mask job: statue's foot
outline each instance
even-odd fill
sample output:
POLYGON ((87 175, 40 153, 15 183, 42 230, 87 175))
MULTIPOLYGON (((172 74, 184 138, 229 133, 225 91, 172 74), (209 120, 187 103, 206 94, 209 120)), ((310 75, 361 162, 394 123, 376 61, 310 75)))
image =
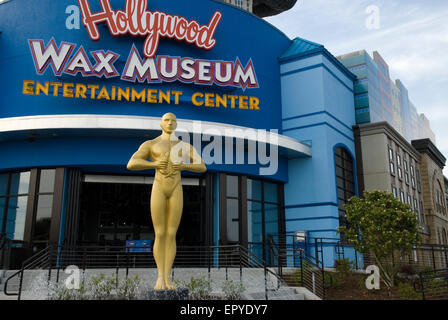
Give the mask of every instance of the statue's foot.
POLYGON ((167 287, 163 278, 161 277, 160 276, 157 280, 156 284, 154 288, 154 290, 166 290, 167 288, 167 287))
POLYGON ((176 290, 177 288, 171 281, 171 279, 167 278, 165 279, 166 289, 169 290, 176 290))

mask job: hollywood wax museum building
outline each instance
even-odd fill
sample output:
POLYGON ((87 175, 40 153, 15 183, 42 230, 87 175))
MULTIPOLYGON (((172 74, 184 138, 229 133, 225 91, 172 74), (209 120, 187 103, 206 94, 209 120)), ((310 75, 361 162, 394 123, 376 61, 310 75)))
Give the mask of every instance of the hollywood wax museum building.
POLYGON ((308 237, 338 237, 337 228, 344 223, 344 202, 357 193, 355 147, 352 127, 355 123, 354 92, 353 88, 355 76, 321 45, 299 38, 291 39, 273 26, 253 14, 219 1, 202 0, 193 6, 190 1, 136 0, 40 0, 38 6, 26 0, 9 0, 0 5, 0 230, 16 243, 9 259, 12 267, 48 245, 122 245, 131 240, 154 240, 149 208, 154 171, 132 172, 125 167, 129 159, 142 143, 160 134, 160 117, 169 111, 176 115, 178 123, 177 135, 195 146, 208 166, 205 175, 183 172, 184 210, 177 236, 178 245, 222 245, 239 243, 249 248, 267 260, 266 242, 270 235, 299 233, 308 237))

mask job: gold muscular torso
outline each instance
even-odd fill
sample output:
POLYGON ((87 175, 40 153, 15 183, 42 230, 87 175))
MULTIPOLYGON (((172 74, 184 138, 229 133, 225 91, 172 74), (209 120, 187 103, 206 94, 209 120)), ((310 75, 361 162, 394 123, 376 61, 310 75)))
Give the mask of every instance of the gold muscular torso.
POLYGON ((182 143, 178 141, 176 142, 158 140, 160 139, 154 139, 152 147, 150 153, 150 158, 152 161, 163 160, 167 160, 167 164, 166 168, 162 169, 156 169, 155 178, 155 183, 159 184, 167 198, 171 196, 176 187, 180 186, 181 178, 180 171, 173 169, 173 163, 170 156, 172 148, 178 143, 182 143))

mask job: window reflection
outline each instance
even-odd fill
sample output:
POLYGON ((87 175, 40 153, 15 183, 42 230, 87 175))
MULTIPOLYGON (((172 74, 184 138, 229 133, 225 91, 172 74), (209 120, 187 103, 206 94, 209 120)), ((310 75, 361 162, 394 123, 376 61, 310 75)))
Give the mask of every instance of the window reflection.
POLYGON ((11 195, 28 194, 30 178, 30 172, 28 171, 29 172, 25 172, 15 173, 11 174, 11 180, 10 193, 11 195))
POLYGON ((257 200, 261 201, 262 193, 261 181, 249 179, 247 181, 247 198, 250 200, 257 200))
POLYGON ((272 183, 266 183, 265 181, 264 186, 264 200, 268 202, 275 202, 275 204, 278 200, 277 193, 277 185, 272 183))
POLYGON ((227 238, 229 241, 233 241, 238 242, 239 240, 239 220, 238 222, 239 214, 239 203, 238 199, 227 199, 227 238))
MULTIPOLYGON (((8 178, 8 174, 0 174, 0 196, 2 196, 6 195, 7 191, 8 178)), ((1 213, 3 213, 2 211, 1 213)))
POLYGON ((18 197, 12 197, 9 199, 7 216, 6 231, 7 237, 14 240, 19 240, 24 241, 24 232, 26 213, 28 198, 28 196, 20 196, 18 197))
POLYGON ((39 193, 53 193, 54 191, 55 173, 55 169, 49 169, 47 170, 41 170, 40 176, 39 189, 39 193))
POLYGON ((53 199, 53 195, 39 195, 37 208, 36 215, 35 227, 34 236, 34 240, 38 241, 43 240, 48 240, 49 236, 51 217, 52 205, 53 199))

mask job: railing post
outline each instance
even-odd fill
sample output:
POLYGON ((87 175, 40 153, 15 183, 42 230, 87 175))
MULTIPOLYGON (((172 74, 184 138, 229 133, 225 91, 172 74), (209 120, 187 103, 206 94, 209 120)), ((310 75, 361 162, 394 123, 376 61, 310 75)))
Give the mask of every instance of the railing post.
POLYGON ((240 275, 240 282, 242 285, 242 257, 241 246, 237 247, 239 248, 239 259, 240 275))
POLYGON ((436 264, 435 257, 434 248, 435 247, 431 246, 432 255, 433 265, 434 270, 435 270, 437 269, 436 264))
POLYGON ((212 248, 210 247, 209 246, 207 251, 208 253, 207 263, 208 261, 208 279, 210 282, 211 276, 211 261, 210 261, 212 254, 211 256, 212 248))
POLYGON ((128 279, 129 271, 129 253, 127 247, 125 252, 126 256, 126 279, 128 279))
POLYGON ((303 263, 303 253, 304 252, 300 251, 300 256, 299 254, 300 262, 300 267, 301 271, 300 269, 301 279, 301 286, 304 287, 304 280, 303 263))

